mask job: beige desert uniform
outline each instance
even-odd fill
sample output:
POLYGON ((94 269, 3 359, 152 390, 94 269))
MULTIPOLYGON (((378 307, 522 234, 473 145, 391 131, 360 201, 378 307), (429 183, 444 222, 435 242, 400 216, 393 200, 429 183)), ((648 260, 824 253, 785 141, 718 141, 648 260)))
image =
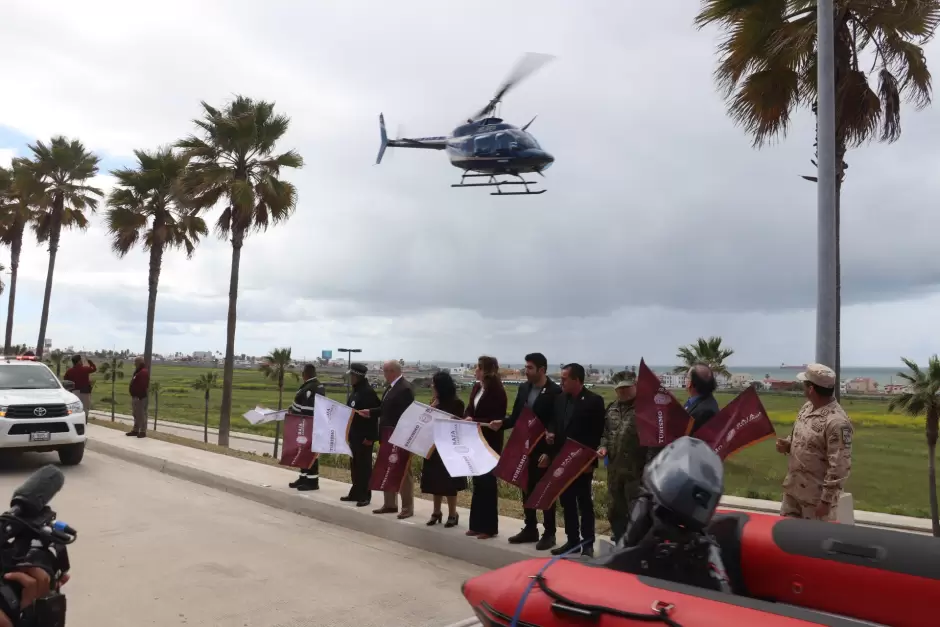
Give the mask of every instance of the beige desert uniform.
MULTIPOLYGON (((807 402, 801 409, 796 419, 793 431, 788 439, 790 444, 788 472, 783 484, 784 493, 780 513, 783 516, 816 519, 815 510, 820 501, 831 505, 827 520, 834 520, 843 484, 850 474, 851 466, 852 442, 854 430, 848 417, 839 403, 834 399, 826 405, 815 409, 811 402, 807 402)), ((834 387, 834 372, 827 368, 812 364, 800 378, 827 387, 834 387), (813 372, 815 366, 821 372, 813 372)))

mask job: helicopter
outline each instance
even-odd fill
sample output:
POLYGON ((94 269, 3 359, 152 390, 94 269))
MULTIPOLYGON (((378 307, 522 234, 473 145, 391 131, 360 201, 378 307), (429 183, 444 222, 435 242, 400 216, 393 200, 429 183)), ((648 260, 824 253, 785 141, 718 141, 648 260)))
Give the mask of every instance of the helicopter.
POLYGON ((544 176, 543 172, 553 164, 555 158, 542 148, 534 137, 527 131, 537 116, 520 128, 512 125, 493 115, 507 92, 552 59, 552 55, 537 53, 525 54, 487 105, 454 129, 450 136, 388 139, 383 113, 379 116, 381 143, 375 165, 380 164, 387 147, 445 150, 452 165, 464 171, 460 182, 450 187, 497 187, 491 196, 541 194, 548 190, 529 190, 538 182, 524 179, 523 174, 534 173, 544 176), (503 191, 501 186, 521 186, 526 191, 503 191), (487 178, 486 182, 464 182, 469 178, 487 178), (520 180, 499 180, 499 177, 514 177, 520 180))

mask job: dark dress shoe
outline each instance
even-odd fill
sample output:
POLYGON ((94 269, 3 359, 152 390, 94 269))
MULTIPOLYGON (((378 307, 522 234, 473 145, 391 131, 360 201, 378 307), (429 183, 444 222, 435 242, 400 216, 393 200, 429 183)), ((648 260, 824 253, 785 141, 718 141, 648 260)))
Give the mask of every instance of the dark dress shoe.
POLYGON ((544 533, 540 539, 535 546, 536 550, 543 551, 550 549, 556 545, 556 538, 555 534, 544 533))
POLYGON ((451 528, 457 526, 459 522, 459 514, 456 514, 448 517, 444 525, 445 528, 451 528))
POLYGON ((136 435, 136 437, 141 438, 146 438, 147 436, 146 432, 138 432, 136 435))
POLYGON ((591 544, 582 548, 581 555, 587 557, 594 557, 594 548, 591 544))
POLYGON ((365 500, 367 501, 358 501, 356 504, 357 507, 365 507, 370 505, 372 501, 365 500))
POLYGON ((551 554, 556 556, 564 554, 574 549, 579 546, 579 542, 569 540, 563 545, 552 550, 551 554))
POLYGON ((358 500, 356 497, 350 496, 347 495, 340 498, 340 501, 347 502, 354 502, 358 500))
POLYGON ((138 434, 136 430, 133 430, 128 432, 124 435, 131 437, 137 436, 138 434))
POLYGON ((519 533, 508 538, 508 542, 511 544, 521 544, 538 542, 539 538, 538 529, 526 527, 522 529, 519 533))
POLYGON ((384 506, 372 511, 375 514, 384 514, 397 513, 399 508, 395 507, 384 506))

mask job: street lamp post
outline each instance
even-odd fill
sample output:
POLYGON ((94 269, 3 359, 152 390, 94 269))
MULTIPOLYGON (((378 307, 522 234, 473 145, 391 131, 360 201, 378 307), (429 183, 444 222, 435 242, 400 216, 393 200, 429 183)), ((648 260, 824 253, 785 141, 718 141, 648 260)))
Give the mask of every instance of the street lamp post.
POLYGON ((839 316, 838 291, 839 287, 838 266, 838 231, 836 173, 836 144, 834 10, 833 0, 819 0, 817 4, 817 88, 818 92, 817 113, 818 132, 817 177, 817 233, 818 241, 816 343, 816 361, 834 369, 836 374, 836 393, 838 396, 841 377, 838 350, 839 316))
MULTIPOLYGON (((361 353, 363 350, 356 348, 357 349, 343 348, 339 348, 337 349, 340 353, 345 352, 347 353, 347 370, 352 366, 351 355, 354 353, 361 353)), ((347 373, 346 380, 346 385, 347 397, 349 396, 350 390, 350 379, 347 373)))

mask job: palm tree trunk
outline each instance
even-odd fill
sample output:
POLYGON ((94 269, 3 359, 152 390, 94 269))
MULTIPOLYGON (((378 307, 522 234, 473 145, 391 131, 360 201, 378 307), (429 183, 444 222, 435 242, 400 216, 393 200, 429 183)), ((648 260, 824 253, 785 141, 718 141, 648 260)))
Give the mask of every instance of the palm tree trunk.
POLYGON ((244 239, 244 230, 235 230, 232 237, 232 257, 227 325, 226 351, 224 362, 222 398, 220 412, 218 444, 225 447, 229 447, 229 438, 231 415, 233 377, 234 363, 234 348, 237 314, 237 300, 240 257, 244 239))
MULTIPOLYGON (((278 459, 280 428, 281 421, 275 421, 275 434, 274 451, 273 455, 274 459, 278 459)), ((282 407, 283 385, 283 381, 279 386, 279 392, 277 410, 281 411, 282 407)))
POLYGON ((204 443, 208 443, 208 423, 209 401, 209 391, 207 390, 205 394, 205 403, 204 426, 204 443))
POLYGON ((111 374, 112 384, 111 411, 111 421, 114 422, 115 420, 116 393, 116 377, 117 373, 115 369, 112 368, 111 374))
POLYGON ((4 350, 4 354, 9 354, 11 350, 15 303, 15 298, 17 283, 19 261, 22 245, 22 229, 13 240, 11 244, 11 274, 8 301, 8 310, 5 335, 4 350))
POLYGON ((38 359, 42 358, 49 313, 55 263, 61 231, 61 217, 63 209, 63 200, 60 194, 53 199, 53 214, 51 220, 49 243, 49 257, 43 305, 41 315, 39 334, 35 353, 38 359))
POLYGON ((151 366, 153 347, 153 339, 155 319, 155 310, 157 297, 158 285, 162 262, 163 248, 161 243, 153 242, 151 247, 149 265, 148 292, 148 303, 146 324, 144 354, 145 366, 151 372, 151 366))
POLYGON ((940 509, 938 505, 936 482, 935 455, 938 436, 940 418, 935 411, 929 411, 927 417, 926 433, 928 448, 928 469, 929 501, 931 514, 932 528, 934 537, 940 537, 940 509))

